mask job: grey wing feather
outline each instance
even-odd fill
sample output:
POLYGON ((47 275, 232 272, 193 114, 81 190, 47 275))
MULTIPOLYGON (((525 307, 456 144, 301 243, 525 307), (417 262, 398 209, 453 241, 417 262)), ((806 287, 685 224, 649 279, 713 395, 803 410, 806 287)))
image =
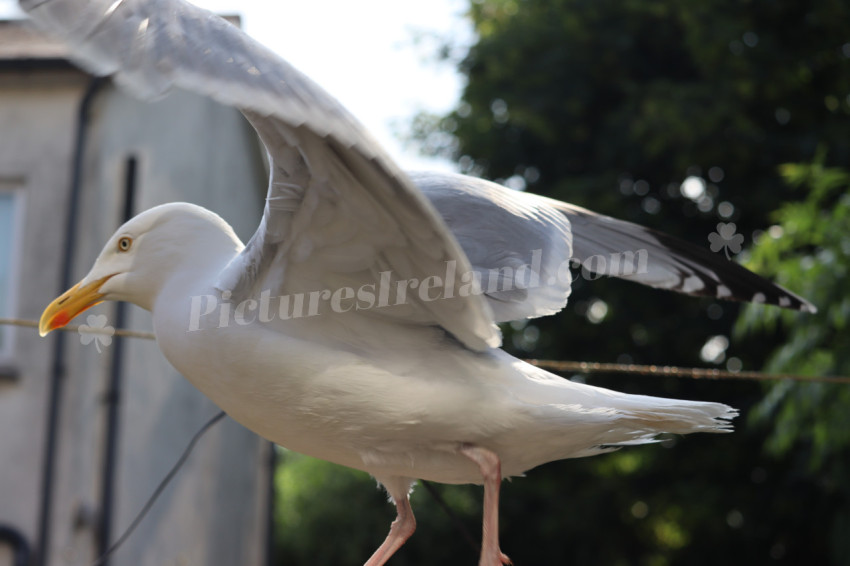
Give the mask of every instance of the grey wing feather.
MULTIPOLYGON (((419 281, 443 272, 452 261, 462 273, 471 269, 460 247, 430 204, 359 124, 333 97, 276 55, 221 18, 181 0, 21 0, 21 5, 39 26, 65 39, 82 65, 97 74, 114 74, 117 82, 144 99, 162 96, 175 85, 239 108, 257 130, 269 153, 271 166, 269 193, 261 225, 244 250, 221 274, 218 288, 232 290, 234 299, 249 296, 263 288, 282 293, 303 291, 313 284, 332 290, 343 272, 352 285, 375 280, 380 272, 390 271, 419 281), (335 240, 328 235, 338 223, 350 232, 348 240, 335 240), (325 234, 315 227, 320 224, 326 227, 325 234)), ((476 293, 460 293, 461 281, 456 281, 443 300, 426 301, 409 297, 416 323, 439 325, 471 349, 482 350, 499 345, 501 339, 485 299, 476 293)))
MULTIPOLYGON (((541 245, 553 245, 551 240, 533 231, 535 222, 515 222, 508 211, 513 205, 536 211, 546 211, 545 221, 536 223, 538 227, 553 237, 561 231, 561 237, 570 238, 572 263, 593 276, 605 275, 621 278, 649 286, 697 296, 708 296, 729 300, 762 303, 811 312, 817 311, 808 301, 719 255, 669 235, 639 225, 605 216, 574 205, 537 195, 510 190, 488 181, 457 175, 413 175, 414 179, 443 216, 471 260, 474 269, 492 270, 507 264, 500 258, 529 258, 529 250, 541 245), (569 234, 563 234, 563 229, 547 216, 553 211, 569 220, 569 234), (487 256, 486 251, 500 250, 500 257, 487 256), (492 215, 492 208, 504 209, 500 216, 492 215), (497 233, 504 229, 510 235, 503 238, 497 233), (494 248, 488 247, 490 241, 499 242, 494 248)), ((530 290, 526 298, 517 292, 512 298, 516 301, 513 310, 525 316, 536 316, 540 304, 540 314, 548 314, 557 302, 538 298, 530 290)), ((559 290, 565 303, 569 290, 568 286, 542 288, 554 297, 559 290)), ((539 280, 546 281, 564 267, 544 263, 547 275, 539 280)), ((564 262, 564 251, 553 247, 549 257, 564 262)), ((488 295, 499 320, 505 311, 488 295)))
POLYGON ((572 237, 570 225, 565 216, 534 195, 514 191, 490 182, 466 176, 446 173, 410 173, 411 178, 439 212, 460 244, 481 282, 481 287, 497 322, 544 316, 558 312, 565 306, 571 290, 570 258, 572 254, 572 237))

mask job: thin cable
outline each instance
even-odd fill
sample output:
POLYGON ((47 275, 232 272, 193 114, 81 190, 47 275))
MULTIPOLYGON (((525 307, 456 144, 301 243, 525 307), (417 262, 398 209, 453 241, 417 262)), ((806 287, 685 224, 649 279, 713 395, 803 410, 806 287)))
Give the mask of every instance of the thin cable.
MULTIPOLYGON (((114 336, 118 336, 144 339, 155 340, 155 334, 151 332, 135 331, 127 329, 107 327, 99 328, 86 325, 67 325, 63 327, 55 329, 54 331, 79 332, 82 327, 86 327, 80 332, 85 333, 114 336)), ((0 325, 8 325, 33 328, 38 328, 39 323, 33 320, 9 318, 0 318, 0 325)))
MULTIPOLYGON (((796 374, 776 374, 754 371, 732 371, 708 368, 687 368, 675 366, 624 364, 611 363, 526 359, 524 361, 541 368, 558 372, 630 374, 701 379, 727 379, 771 381, 789 380, 807 382, 850 384, 850 376, 812 376, 796 374)), ((154 333, 122 329, 102 328, 94 328, 86 326, 82 333, 102 334, 155 340, 154 333)), ((39 322, 21 319, 0 318, 0 325, 5 324, 37 328, 39 322)), ((69 325, 55 330, 78 331, 83 325, 69 325)))
POLYGON ((447 515, 453 523, 455 527, 473 550, 477 557, 481 552, 481 547, 467 527, 445 501, 430 481, 420 480, 419 482, 428 492, 438 505, 447 515))
POLYGON ((92 566, 99 566, 124 543, 138 526, 167 486, 174 477, 185 462, 198 441, 209 429, 226 415, 222 410, 209 420, 193 437, 178 460, 175 464, 161 481, 131 524, 124 532, 115 543, 110 546, 96 561, 92 563, 92 566))

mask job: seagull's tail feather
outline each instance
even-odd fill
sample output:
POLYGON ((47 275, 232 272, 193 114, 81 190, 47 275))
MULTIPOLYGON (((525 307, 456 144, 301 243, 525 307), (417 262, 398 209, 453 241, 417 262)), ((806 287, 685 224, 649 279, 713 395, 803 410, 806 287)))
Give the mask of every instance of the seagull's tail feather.
POLYGON ((659 434, 688 434, 698 432, 724 433, 733 431, 731 422, 738 414, 738 410, 721 403, 683 400, 640 395, 615 394, 608 398, 612 410, 610 428, 606 433, 608 440, 600 443, 606 445, 626 445, 653 442, 659 434))
POLYGON ((695 432, 711 432, 716 433, 732 431, 732 425, 730 421, 738 415, 738 411, 724 404, 708 402, 695 402, 663 399, 663 401, 672 401, 670 405, 655 406, 644 409, 638 408, 623 411, 623 417, 634 426, 643 426, 652 434, 666 433, 679 434, 687 434, 695 432))
POLYGON ((537 431, 535 443, 523 443, 520 437, 510 448, 528 469, 550 460, 590 456, 626 446, 657 442, 660 435, 704 432, 719 433, 732 431, 731 420, 738 416, 738 410, 721 403, 673 399, 624 393, 563 379, 533 366, 521 364, 522 372, 526 378, 521 384, 515 382, 512 390, 516 399, 527 405, 534 416, 529 423, 537 431))
POLYGON ((609 424, 595 439, 594 445, 574 453, 570 457, 584 457, 616 450, 622 447, 658 442, 663 434, 688 434, 697 432, 726 433, 733 431, 731 420, 738 416, 737 410, 722 403, 686 401, 644 396, 624 395, 622 406, 611 409, 609 424))

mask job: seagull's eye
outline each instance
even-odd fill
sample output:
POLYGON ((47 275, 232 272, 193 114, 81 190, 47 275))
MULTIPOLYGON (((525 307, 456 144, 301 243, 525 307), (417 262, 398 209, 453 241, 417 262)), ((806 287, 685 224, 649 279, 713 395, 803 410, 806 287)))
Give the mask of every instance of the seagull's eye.
POLYGON ((133 239, 129 237, 123 237, 118 240, 117 246, 118 252, 127 252, 131 248, 133 239))

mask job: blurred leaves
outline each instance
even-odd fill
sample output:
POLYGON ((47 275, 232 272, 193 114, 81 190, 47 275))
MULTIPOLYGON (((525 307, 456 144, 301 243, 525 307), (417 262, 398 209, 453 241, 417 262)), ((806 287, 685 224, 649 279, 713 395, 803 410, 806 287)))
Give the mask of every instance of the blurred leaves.
MULTIPOLYGON (((667 232, 708 247, 719 222, 734 223, 744 245, 749 267, 813 301, 821 309, 815 316, 759 307, 748 308, 733 335, 739 304, 684 297, 618 281, 576 279, 570 303, 561 315, 504 327, 506 348, 523 357, 701 366, 705 344, 732 336, 726 349, 708 363, 738 368, 780 371, 850 375, 846 270, 850 253, 846 175, 835 166, 850 163, 850 4, 839 0, 795 2, 721 0, 699 3, 682 0, 470 0, 469 14, 478 38, 458 64, 468 83, 455 110, 446 116, 420 115, 413 121, 413 135, 427 152, 454 157, 463 171, 499 180, 667 232), (689 197, 685 179, 701 189, 689 197)), ((501 546, 519 564, 685 565, 742 564, 845 564, 850 562, 847 445, 848 388, 779 383, 767 391, 755 383, 603 376, 567 376, 625 392, 725 402, 758 417, 738 419, 735 435, 700 435, 583 459, 551 463, 503 485, 501 546)), ((287 453, 281 472, 282 564, 359 564, 382 542, 394 513, 369 477, 325 463, 308 463, 287 453)), ((477 559, 452 521, 420 486, 412 497, 420 528, 391 564, 472 564, 477 559)), ((439 491, 474 537, 480 536, 480 487, 437 485, 439 491)))
MULTIPOLYGON (((850 341, 850 195, 850 173, 844 169, 824 167, 825 151, 821 151, 813 164, 786 164, 780 170, 790 185, 805 193, 805 200, 785 204, 772 215, 777 224, 760 238, 751 251, 750 266, 799 291, 820 308, 816 315, 776 311, 752 306, 743 312, 736 329, 738 333, 773 332, 780 324, 787 329, 788 337, 784 345, 770 355, 766 367, 767 371, 819 375, 850 375, 850 355, 846 346, 850 341)), ((775 385, 753 413, 753 419, 770 423, 773 429, 767 447, 775 455, 796 454, 813 470, 841 485, 846 498, 850 498, 846 462, 850 451, 850 388, 838 385, 801 383, 775 385)))
MULTIPOLYGON (((363 564, 385 539, 396 511, 384 492, 368 474, 281 449, 275 484, 280 503, 276 506, 275 527, 275 558, 277 563, 290 565, 333 566, 363 564)), ((393 566, 429 564, 475 563, 478 554, 457 530, 457 526, 422 486, 418 486, 411 497, 418 526, 424 536, 414 536, 392 559, 393 566), (447 541, 435 545, 434 540, 447 541)), ((464 524, 476 545, 480 538, 481 489, 474 486, 446 486, 432 484, 455 515, 464 524)))

